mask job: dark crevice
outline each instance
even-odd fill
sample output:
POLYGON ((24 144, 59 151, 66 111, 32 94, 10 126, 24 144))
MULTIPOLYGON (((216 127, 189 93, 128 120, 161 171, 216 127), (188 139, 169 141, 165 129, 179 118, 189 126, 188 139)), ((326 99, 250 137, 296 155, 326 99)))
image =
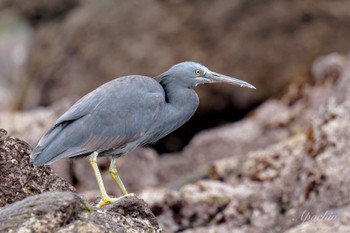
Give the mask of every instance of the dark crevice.
POLYGON ((154 148, 159 154, 168 153, 172 153, 181 151, 190 141, 194 135, 203 130, 221 126, 227 124, 232 123, 238 121, 242 119, 249 113, 261 103, 256 103, 245 109, 238 109, 233 106, 228 106, 224 109, 219 111, 212 110, 208 112, 202 113, 198 110, 190 120, 178 129, 160 140, 150 147, 154 148))

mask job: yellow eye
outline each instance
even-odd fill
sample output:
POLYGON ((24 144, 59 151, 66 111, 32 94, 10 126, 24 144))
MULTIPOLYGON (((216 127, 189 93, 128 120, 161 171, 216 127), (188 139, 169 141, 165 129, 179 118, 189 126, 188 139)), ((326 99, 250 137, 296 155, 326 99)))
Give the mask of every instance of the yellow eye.
POLYGON ((199 75, 201 74, 201 71, 197 69, 195 72, 198 76, 199 75))

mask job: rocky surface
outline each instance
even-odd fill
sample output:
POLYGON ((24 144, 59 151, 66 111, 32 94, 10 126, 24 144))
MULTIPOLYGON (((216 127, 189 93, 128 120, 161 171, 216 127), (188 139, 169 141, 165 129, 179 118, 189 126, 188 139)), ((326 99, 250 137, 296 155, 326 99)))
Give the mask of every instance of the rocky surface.
MULTIPOLYGON (((350 58, 339 54, 331 54, 316 60, 312 67, 312 84, 300 85, 291 85, 281 99, 270 100, 266 102, 242 121, 198 134, 182 153, 160 157, 152 150, 140 150, 122 159, 120 166, 121 176, 128 180, 127 186, 137 191, 137 187, 147 188, 138 195, 146 201, 157 218, 162 228, 167 232, 183 232, 188 233, 201 232, 242 232, 246 233, 285 232, 347 232, 350 227, 350 223, 347 209, 350 202, 350 178, 348 178, 350 161, 348 157, 350 120, 350 58), (165 184, 172 189, 162 187, 154 188, 165 184)), ((92 174, 83 172, 88 165, 86 160, 72 162, 67 170, 80 172, 81 182, 93 180, 92 174), (83 168, 69 170, 76 166, 83 168)), ((151 216, 149 211, 141 211, 138 205, 132 207, 133 200, 125 199, 124 211, 109 204, 107 209, 111 208, 119 214, 128 216, 129 211, 146 212, 141 216, 151 216)), ((82 215, 78 213, 79 219, 73 223, 83 227, 84 223, 82 215)), ((108 167, 108 160, 100 160, 102 170, 108 167)), ((84 192, 87 199, 96 199, 96 195, 84 192)), ((154 218, 146 217, 148 226, 155 222, 154 218)), ((1 141, 17 140, 3 135, 1 141)), ((72 229, 73 224, 65 229, 72 229)), ((111 183, 108 187, 116 187, 111 183)), ((29 149, 24 150, 27 155, 29 149)))
POLYGON ((91 233, 112 232, 124 233, 149 232, 162 232, 158 225, 157 220, 147 206, 145 202, 135 197, 127 198, 117 203, 112 204, 102 209, 98 209, 89 205, 85 202, 76 194, 69 192, 48 192, 29 197, 0 209, 0 232, 31 232, 35 233, 54 232, 64 233, 73 232, 87 232, 91 233))
POLYGON ((7 136, 7 132, 0 128, 0 232, 31 232, 35 233, 56 232, 131 232, 162 232, 155 217, 147 205, 144 201, 135 197, 125 198, 118 202, 108 205, 101 209, 94 207, 93 203, 90 204, 86 202, 74 192, 74 188, 61 178, 54 174, 48 166, 34 167, 29 161, 30 148, 27 143, 11 136, 7 136))
POLYGON ((232 125, 204 132, 195 137, 181 154, 168 160, 178 161, 163 171, 181 170, 181 174, 191 172, 193 177, 200 180, 191 184, 184 185, 177 191, 158 189, 156 196, 152 190, 142 192, 141 197, 147 201, 163 226, 170 232, 282 232, 295 226, 290 232, 326 232, 331 229, 337 229, 341 232, 346 232, 350 225, 349 218, 337 216, 328 221, 313 221, 306 223, 305 214, 313 217, 350 203, 350 188, 348 151, 350 134, 350 113, 350 60, 343 56, 335 66, 333 54, 316 61, 313 67, 322 66, 324 71, 314 73, 315 85, 305 85, 298 88, 292 87, 281 100, 270 100, 259 108, 248 118, 232 125), (337 75, 327 75, 333 74, 334 67, 343 67, 337 75), (192 168, 197 166, 197 171, 192 168))
POLYGON ((71 185, 61 178, 54 174, 52 170, 48 166, 34 167, 30 162, 29 156, 31 149, 27 143, 11 136, 8 136, 6 131, 0 128, 0 203, 0 207, 21 200, 26 197, 49 191, 74 191, 75 189, 71 185))
MULTIPOLYGON (((0 112, 0 126, 7 129, 9 135, 21 138, 34 148, 41 137, 60 115, 68 109, 74 100, 63 99, 46 108, 40 108, 32 110, 16 112, 0 112)), ((144 188, 156 186, 160 183, 157 172, 159 168, 158 159, 159 155, 151 148, 141 148, 132 152, 118 161, 118 169, 123 180, 129 191, 133 192, 138 191, 144 188), (141 172, 144 179, 137 179, 141 172), (130 170, 139 171, 128 175, 130 170)), ((97 182, 90 182, 95 179, 92 169, 85 169, 90 167, 88 159, 84 158, 83 159, 63 160, 58 161, 49 165, 56 174, 63 178, 71 184, 74 184, 78 192, 84 193, 92 199, 99 195, 99 192, 90 192, 98 189, 97 182)), ((110 194, 119 195, 119 191, 110 175, 108 171, 109 163, 109 158, 100 158, 98 161, 105 184, 110 194)))

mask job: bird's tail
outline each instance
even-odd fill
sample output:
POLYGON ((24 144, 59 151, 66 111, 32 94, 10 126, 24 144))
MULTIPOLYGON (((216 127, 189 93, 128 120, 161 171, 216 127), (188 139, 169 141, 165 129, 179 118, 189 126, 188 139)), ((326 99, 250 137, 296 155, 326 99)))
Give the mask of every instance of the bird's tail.
POLYGON ((49 129, 47 133, 42 137, 38 143, 38 144, 33 150, 30 156, 30 159, 33 164, 33 165, 37 166, 50 163, 53 162, 53 158, 58 154, 56 153, 62 153, 63 151, 57 152, 59 151, 55 151, 49 150, 54 153, 47 154, 47 150, 48 146, 57 138, 62 131, 62 129, 67 125, 63 124, 58 124, 49 129))

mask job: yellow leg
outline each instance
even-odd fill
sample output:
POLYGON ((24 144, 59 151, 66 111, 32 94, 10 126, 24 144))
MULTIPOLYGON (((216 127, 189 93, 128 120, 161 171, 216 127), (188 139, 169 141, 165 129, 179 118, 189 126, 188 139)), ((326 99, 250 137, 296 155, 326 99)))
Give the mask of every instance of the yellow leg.
POLYGON ((99 187, 101 194, 101 200, 98 204, 97 207, 102 207, 106 204, 110 203, 115 202, 121 199, 122 198, 110 198, 107 193, 104 186, 101 174, 97 165, 97 158, 98 154, 97 152, 93 152, 90 156, 90 160, 89 158, 90 164, 93 170, 99 187))
POLYGON ((118 173, 116 166, 116 158, 114 157, 112 157, 111 162, 109 169, 109 172, 111 176, 117 185, 120 191, 123 196, 124 197, 128 196, 132 196, 135 194, 128 194, 128 193, 118 173))

